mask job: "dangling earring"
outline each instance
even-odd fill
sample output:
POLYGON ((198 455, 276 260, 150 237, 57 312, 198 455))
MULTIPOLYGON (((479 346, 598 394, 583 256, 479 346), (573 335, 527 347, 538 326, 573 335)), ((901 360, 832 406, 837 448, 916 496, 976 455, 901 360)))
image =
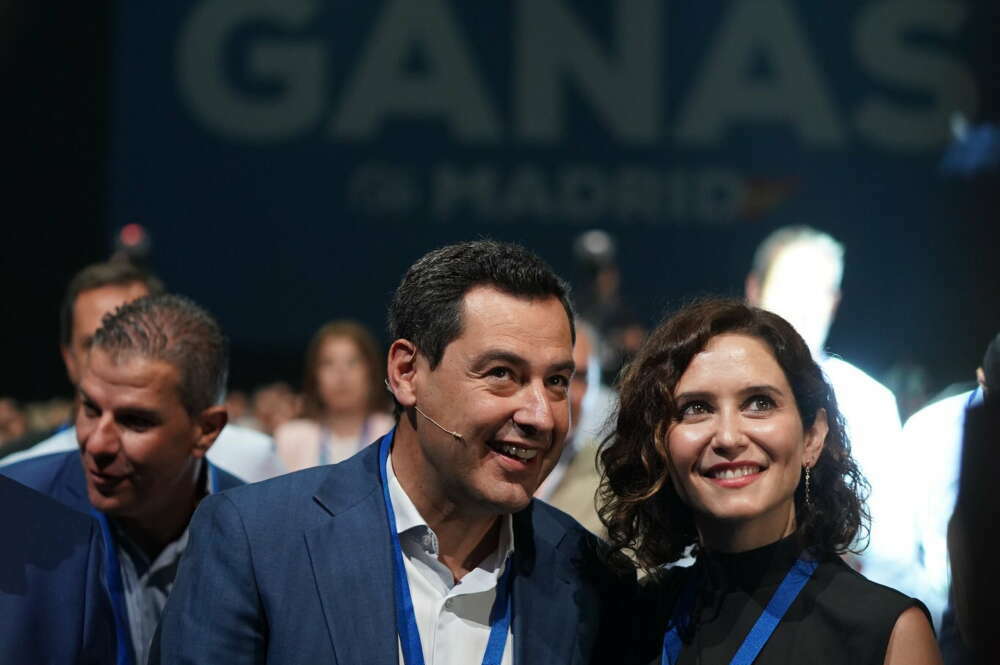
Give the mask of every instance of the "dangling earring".
POLYGON ((811 467, 807 465, 805 467, 805 502, 807 506, 812 507, 811 486, 811 467))

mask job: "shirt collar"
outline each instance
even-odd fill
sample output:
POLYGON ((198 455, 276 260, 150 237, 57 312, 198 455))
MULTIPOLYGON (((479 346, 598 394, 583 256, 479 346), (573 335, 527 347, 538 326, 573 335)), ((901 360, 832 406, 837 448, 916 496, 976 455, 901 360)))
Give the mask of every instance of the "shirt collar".
POLYGON ((422 517, 410 499, 401 486, 395 474, 390 455, 386 463, 386 471, 389 487, 389 492, 393 511, 395 515, 397 530, 399 535, 417 527, 427 527, 426 521, 422 517))
MULTIPOLYGON (((390 454, 386 463, 386 472, 389 488, 389 493, 396 522, 397 534, 402 535, 415 529, 433 532, 402 487, 395 475, 390 454)), ((501 518, 501 525, 500 536, 497 550, 485 558, 478 567, 496 571, 498 575, 502 571, 503 565, 514 550, 514 541, 512 519, 510 514, 503 514, 501 518)))
MULTIPOLYGON (((174 562, 182 555, 187 546, 189 535, 189 524, 177 539, 167 544, 156 558, 152 561, 146 556, 145 552, 128 537, 117 521, 109 517, 109 523, 112 528, 118 548, 126 553, 134 563, 140 575, 156 570, 174 562)), ((206 458, 202 464, 199 473, 199 497, 202 498, 217 491, 215 470, 206 458)))
POLYGON ((166 567, 174 565, 180 558, 186 549, 189 538, 189 527, 185 529, 177 539, 167 544, 155 559, 151 560, 139 546, 133 542, 117 523, 112 523, 117 548, 127 556, 132 562, 137 574, 141 577, 166 567))

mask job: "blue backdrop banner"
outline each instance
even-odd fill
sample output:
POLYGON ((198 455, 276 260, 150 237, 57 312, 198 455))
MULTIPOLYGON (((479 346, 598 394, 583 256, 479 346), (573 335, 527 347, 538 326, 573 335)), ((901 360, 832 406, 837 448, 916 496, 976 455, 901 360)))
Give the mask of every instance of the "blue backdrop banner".
MULTIPOLYGON (((119 3, 111 171, 111 225, 142 222, 156 242, 158 266, 174 289, 191 294, 220 314, 238 343, 298 344, 323 320, 348 313, 379 326, 387 296, 410 261, 430 247, 460 238, 484 235, 521 240, 570 273, 569 240, 579 231, 599 225, 617 234, 622 249, 625 290, 637 308, 653 319, 666 302, 692 292, 738 292, 754 246, 768 230, 784 223, 808 223, 830 231, 848 245, 847 290, 855 279, 853 310, 858 320, 878 321, 885 304, 914 288, 934 291, 921 257, 928 231, 950 216, 952 194, 938 167, 955 122, 976 117, 982 91, 966 45, 976 40, 975 6, 945 1, 814 3, 780 0, 575 2, 568 0, 393 0, 360 2, 305 0, 184 0, 167 3, 119 3)), ((887 345, 897 330, 885 319, 887 345)))

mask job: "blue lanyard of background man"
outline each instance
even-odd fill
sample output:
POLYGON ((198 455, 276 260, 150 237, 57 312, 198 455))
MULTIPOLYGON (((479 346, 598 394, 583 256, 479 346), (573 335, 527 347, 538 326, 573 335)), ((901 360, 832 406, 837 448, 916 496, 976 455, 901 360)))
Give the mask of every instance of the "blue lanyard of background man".
MULTIPOLYGON (((808 581, 818 565, 815 560, 800 558, 793 565, 743 642, 731 661, 731 665, 750 665, 766 643, 794 600, 808 581)), ((677 662, 683 645, 678 633, 678 627, 690 621, 694 598, 697 593, 697 575, 693 575, 679 598, 664 637, 661 665, 673 665, 677 662)))
MULTIPOLYGON (((114 618, 117 641, 116 665, 143 665, 134 663, 134 656, 125 600, 116 540, 107 516, 91 506, 91 513, 97 520, 101 528, 105 549, 106 585, 110 596, 114 618)), ((208 477, 207 490, 210 494, 218 489, 217 468, 208 462, 208 477)))
MULTIPOLYGON (((380 475, 393 550, 394 566, 394 587, 396 626, 405 665, 424 665, 423 651, 403 559, 403 555, 390 496, 387 475, 387 464, 395 429, 383 436, 380 442, 380 475)), ((513 564, 509 561, 498 583, 496 595, 490 614, 490 633, 482 665, 501 665, 512 615, 511 589, 513 564)))

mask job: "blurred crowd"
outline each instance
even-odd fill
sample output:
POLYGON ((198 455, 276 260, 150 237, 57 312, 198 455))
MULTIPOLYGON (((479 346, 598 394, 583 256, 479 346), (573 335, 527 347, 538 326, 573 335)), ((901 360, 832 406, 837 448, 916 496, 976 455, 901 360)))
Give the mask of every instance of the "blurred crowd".
MULTIPOLYGON (((574 257, 583 277, 574 289, 578 314, 601 341, 595 359, 599 386, 613 386, 620 369, 647 338, 646 321, 623 299, 614 237, 598 229, 579 235, 573 245, 574 257)), ((318 346, 327 333, 318 332, 310 347, 301 385, 285 377, 247 389, 233 388, 226 395, 226 405, 231 423, 274 437, 280 427, 294 420, 315 420, 322 410, 315 380, 318 346)), ((810 333, 814 344, 823 345, 837 305, 828 298, 812 298, 812 293, 835 293, 841 278, 843 253, 829 236, 818 233, 800 246, 829 242, 830 255, 807 268, 793 263, 791 268, 780 268, 771 276, 772 292, 781 284, 793 285, 802 292, 788 296, 793 316, 798 316, 800 332, 810 333), (813 281, 801 279, 802 275, 814 275, 813 281), (780 274, 786 269, 793 277, 780 274)), ((72 420, 73 400, 59 395, 45 401, 22 403, 13 396, 0 396, 0 459, 18 452, 46 438, 72 420)), ((929 403, 968 390, 972 380, 943 386, 934 386, 927 371, 917 360, 904 355, 891 364, 881 381, 892 392, 902 421, 929 403)), ((127 228, 129 234, 137 236, 136 246, 124 247, 120 240, 109 264, 130 264, 142 270, 148 262, 149 238, 141 229, 127 228)), ((375 337, 358 322, 346 321, 330 323, 350 330, 340 335, 352 341, 367 363, 381 364, 375 337)), ((758 283, 771 261, 759 255, 768 250, 762 245, 747 285, 748 298, 760 304, 758 283)), ((352 400, 371 400, 375 412, 389 408, 377 387, 355 385, 352 400), (361 397, 366 389, 372 395, 361 397)), ((810 260, 810 249, 800 249, 783 253, 782 265, 795 260, 810 260)), ((770 244, 793 244, 780 233, 771 237, 770 244)), ((783 306, 770 301, 765 306, 772 309, 783 306)), ((775 309, 789 315, 788 309, 775 309)))

